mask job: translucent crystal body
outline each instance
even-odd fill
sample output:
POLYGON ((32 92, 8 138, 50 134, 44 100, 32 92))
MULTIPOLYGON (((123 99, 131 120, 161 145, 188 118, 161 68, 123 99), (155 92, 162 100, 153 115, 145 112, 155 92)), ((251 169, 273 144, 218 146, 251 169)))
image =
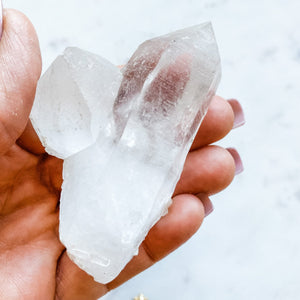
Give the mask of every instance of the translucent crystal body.
POLYGON ((221 73, 220 60, 216 43, 210 22, 179 31, 147 41, 140 46, 126 65, 121 76, 117 68, 103 59, 78 49, 70 49, 57 59, 40 81, 32 115, 33 124, 48 152, 65 159, 63 174, 64 182, 62 188, 60 214, 60 239, 67 249, 68 254, 75 263, 101 283, 106 283, 114 279, 137 252, 140 245, 151 228, 168 210, 173 192, 181 173, 186 156, 219 82, 221 73))

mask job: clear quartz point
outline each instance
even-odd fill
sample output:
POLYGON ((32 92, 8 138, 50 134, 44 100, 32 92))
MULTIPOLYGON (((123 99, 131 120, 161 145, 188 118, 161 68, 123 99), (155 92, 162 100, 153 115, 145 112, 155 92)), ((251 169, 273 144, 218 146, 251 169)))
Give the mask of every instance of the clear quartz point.
POLYGON ((31 118, 38 135, 49 153, 65 159, 63 171, 64 182, 62 187, 60 213, 60 239, 67 249, 67 253, 76 264, 101 283, 108 283, 115 278, 138 251, 139 247, 151 228, 168 210, 173 192, 181 174, 185 159, 194 138, 218 85, 221 75, 220 58, 211 23, 206 23, 201 25, 185 29, 147 41, 139 47, 120 74, 119 69, 96 55, 74 48, 67 49, 64 55, 58 58, 40 80, 31 118))
POLYGON ((41 78, 38 84, 35 101, 31 113, 31 120, 33 125, 48 153, 57 157, 64 159, 82 150, 95 143, 100 131, 108 130, 107 125, 111 117, 114 100, 118 91, 122 77, 120 70, 103 58, 83 50, 76 48, 67 48, 63 55, 59 56, 41 78))

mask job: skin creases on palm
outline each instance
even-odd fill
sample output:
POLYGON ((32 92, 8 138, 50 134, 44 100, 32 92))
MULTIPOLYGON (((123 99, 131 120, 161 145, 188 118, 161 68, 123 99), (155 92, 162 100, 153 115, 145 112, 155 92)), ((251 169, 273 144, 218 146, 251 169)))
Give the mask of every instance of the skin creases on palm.
POLYGON ((26 294, 29 298, 34 286, 40 289, 41 297, 44 292, 55 288, 55 277, 57 261, 63 249, 58 238, 58 204, 60 192, 55 183, 61 181, 60 173, 62 162, 56 158, 45 155, 36 156, 24 150, 15 144, 5 155, 0 157, 0 294, 0 299, 24 299, 26 294), (5 297, 1 297, 5 291, 5 297))

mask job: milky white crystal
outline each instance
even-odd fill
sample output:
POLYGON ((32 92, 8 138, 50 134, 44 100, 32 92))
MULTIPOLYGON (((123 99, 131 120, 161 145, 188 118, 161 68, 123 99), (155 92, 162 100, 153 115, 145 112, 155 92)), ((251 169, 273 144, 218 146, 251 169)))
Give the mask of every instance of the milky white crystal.
POLYGON ((114 99, 119 88, 122 77, 119 69, 103 58, 91 53, 75 48, 67 48, 64 53, 56 59, 40 80, 37 89, 35 102, 31 112, 31 118, 33 125, 48 153, 63 159, 83 150, 95 142, 100 130, 107 130, 107 126, 113 105, 114 99))
POLYGON ((137 252, 140 245, 151 228, 167 211, 171 201, 171 197, 181 173, 186 156, 219 82, 221 73, 220 60, 216 43, 210 22, 201 25, 179 31, 147 41, 138 48, 120 75, 118 69, 103 59, 87 52, 73 48, 66 50, 65 54, 57 59, 39 82, 37 96, 31 117, 35 128, 41 140, 49 153, 65 159, 64 163, 60 213, 60 238, 72 260, 81 268, 94 277, 97 282, 106 283, 114 279, 137 252))

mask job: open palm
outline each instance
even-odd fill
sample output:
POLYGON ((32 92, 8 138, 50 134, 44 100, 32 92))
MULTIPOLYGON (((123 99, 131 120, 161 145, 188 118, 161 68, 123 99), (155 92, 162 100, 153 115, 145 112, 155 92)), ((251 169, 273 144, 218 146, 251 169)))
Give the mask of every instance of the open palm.
POLYGON ((38 41, 33 27, 24 15, 12 10, 6 10, 3 35, 0 45, 0 252, 0 299, 44 299, 97 299, 109 291, 150 266, 177 248, 197 231, 209 209, 208 195, 221 191, 232 181, 236 168, 233 156, 226 150, 219 147, 208 145, 222 138, 232 129, 234 122, 234 111, 229 103, 220 97, 215 97, 207 115, 199 131, 186 161, 183 173, 174 193, 174 200, 168 215, 161 219, 150 232, 140 248, 139 255, 134 258, 114 281, 106 285, 99 284, 70 261, 58 237, 59 215, 59 200, 60 196, 62 161, 45 153, 28 119, 35 93, 36 86, 41 70, 41 61, 38 41))

